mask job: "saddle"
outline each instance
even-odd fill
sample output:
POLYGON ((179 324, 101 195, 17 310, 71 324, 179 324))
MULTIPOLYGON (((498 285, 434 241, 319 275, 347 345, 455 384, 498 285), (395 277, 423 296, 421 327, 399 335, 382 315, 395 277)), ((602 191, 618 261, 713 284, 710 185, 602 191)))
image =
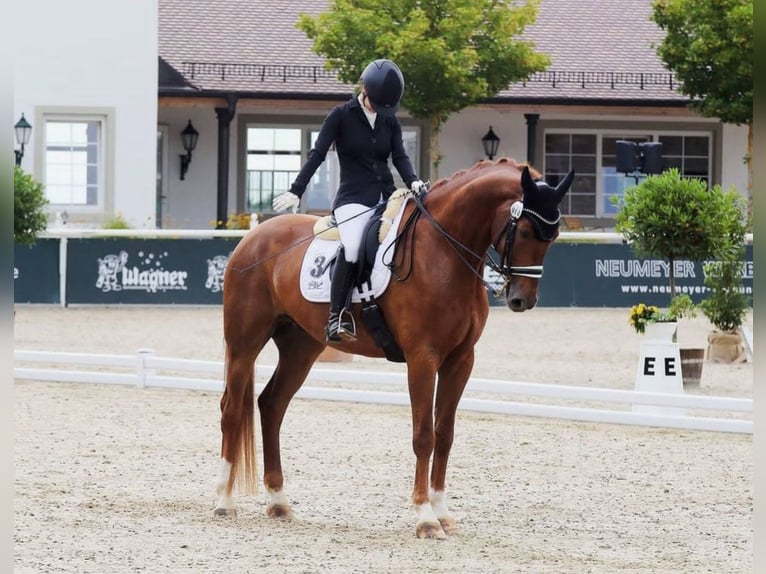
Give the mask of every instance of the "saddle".
MULTIPOLYGON (((394 249, 393 238, 389 236, 395 221, 400 218, 407 196, 407 189, 395 191, 387 203, 377 206, 372 216, 365 227, 358 257, 358 268, 353 298, 362 304, 362 319, 377 346, 383 350, 388 360, 394 362, 406 362, 403 353, 388 329, 383 313, 375 299, 386 289, 390 276, 390 270, 383 259, 382 249, 388 254, 387 258, 390 263, 394 249)), ((315 279, 309 282, 308 287, 317 287, 321 284, 320 277, 328 270, 328 285, 334 272, 335 262, 340 246, 328 258, 321 256, 317 257, 313 249, 313 243, 339 242, 339 236, 337 226, 331 214, 320 219, 314 226, 315 239, 307 252, 304 263, 313 261, 315 265, 309 273, 315 279)), ((304 293, 308 299, 316 301, 319 297, 304 293)), ((320 244, 316 249, 323 249, 320 244)))

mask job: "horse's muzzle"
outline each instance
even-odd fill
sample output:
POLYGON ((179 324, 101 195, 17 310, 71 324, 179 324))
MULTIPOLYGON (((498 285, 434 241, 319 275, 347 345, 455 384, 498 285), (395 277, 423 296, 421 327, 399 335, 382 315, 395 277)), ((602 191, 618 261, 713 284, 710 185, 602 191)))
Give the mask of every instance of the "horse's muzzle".
POLYGON ((517 297, 509 296, 507 299, 507 304, 510 309, 515 312, 522 312, 534 308, 537 302, 537 296, 525 297, 517 297))

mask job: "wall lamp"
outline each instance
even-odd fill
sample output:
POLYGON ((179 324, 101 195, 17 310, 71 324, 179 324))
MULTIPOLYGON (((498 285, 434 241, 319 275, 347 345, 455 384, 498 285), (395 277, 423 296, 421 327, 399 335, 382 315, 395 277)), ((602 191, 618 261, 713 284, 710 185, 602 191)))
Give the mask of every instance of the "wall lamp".
POLYGON ((18 144, 20 144, 20 150, 14 150, 15 156, 15 165, 20 167, 24 152, 24 146, 29 143, 31 135, 32 127, 25 118, 23 112, 20 119, 14 126, 15 137, 18 144))
POLYGON ((491 126, 490 126, 488 131, 481 139, 485 154, 489 160, 493 160, 496 155, 499 146, 500 138, 496 135, 491 126))
POLYGON ((180 179, 184 180, 187 171, 192 158, 192 152, 196 147, 199 136, 198 131, 193 127, 190 119, 185 129, 181 133, 182 143, 186 154, 180 155, 181 162, 180 179))

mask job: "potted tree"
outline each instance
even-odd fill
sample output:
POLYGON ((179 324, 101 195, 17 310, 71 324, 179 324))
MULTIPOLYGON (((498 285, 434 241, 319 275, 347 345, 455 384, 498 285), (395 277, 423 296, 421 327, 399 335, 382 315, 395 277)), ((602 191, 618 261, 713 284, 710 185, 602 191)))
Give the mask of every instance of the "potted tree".
POLYGON ((750 302, 748 297, 742 292, 742 261, 734 257, 708 263, 704 266, 705 272, 705 284, 711 292, 700 304, 702 311, 716 329, 708 335, 707 358, 717 362, 735 363, 745 361, 747 357, 740 330, 750 302))
MULTIPOLYGON (((709 188, 707 183, 698 179, 682 177, 677 169, 671 168, 658 175, 649 176, 638 185, 626 190, 621 200, 615 196, 610 200, 619 207, 615 224, 616 231, 622 234, 637 256, 660 258, 668 262, 669 278, 669 306, 673 307, 674 300, 679 296, 676 287, 675 263, 679 260, 703 261, 725 257, 732 252, 735 245, 742 244, 744 237, 742 199, 735 189, 725 191, 718 185, 709 188)), ((687 350, 682 349, 682 364, 687 350)))

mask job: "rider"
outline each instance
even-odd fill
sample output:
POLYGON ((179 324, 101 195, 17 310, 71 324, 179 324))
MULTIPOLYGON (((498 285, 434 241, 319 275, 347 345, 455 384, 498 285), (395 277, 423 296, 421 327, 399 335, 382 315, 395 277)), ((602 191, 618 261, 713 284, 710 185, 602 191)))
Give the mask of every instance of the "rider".
POLYGON ((324 160, 331 143, 335 142, 340 168, 340 183, 332 209, 339 231, 341 244, 331 285, 330 313, 326 330, 327 341, 356 340, 353 322, 343 317, 355 279, 358 257, 365 225, 372 215, 374 206, 387 200, 395 189, 393 178, 387 163, 389 156, 402 179, 413 193, 419 194, 425 186, 417 177, 403 145, 401 126, 395 114, 404 91, 404 78, 396 63, 386 59, 377 59, 366 67, 361 76, 362 87, 358 95, 347 102, 334 108, 326 117, 313 147, 289 191, 274 198, 272 207, 277 211, 296 209, 312 176, 324 160))

